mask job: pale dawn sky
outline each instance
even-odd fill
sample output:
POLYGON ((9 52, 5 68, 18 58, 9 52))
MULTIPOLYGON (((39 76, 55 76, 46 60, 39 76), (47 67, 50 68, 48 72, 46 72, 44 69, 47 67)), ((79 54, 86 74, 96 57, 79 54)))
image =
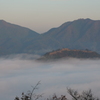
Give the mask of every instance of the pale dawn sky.
POLYGON ((100 20, 100 0, 0 0, 0 20, 2 20, 2 19, 8 22, 12 23, 26 27, 27 27, 37 32, 41 33, 45 32, 54 27, 57 27, 64 23, 68 21, 72 21, 81 18, 90 18, 94 20, 100 20))

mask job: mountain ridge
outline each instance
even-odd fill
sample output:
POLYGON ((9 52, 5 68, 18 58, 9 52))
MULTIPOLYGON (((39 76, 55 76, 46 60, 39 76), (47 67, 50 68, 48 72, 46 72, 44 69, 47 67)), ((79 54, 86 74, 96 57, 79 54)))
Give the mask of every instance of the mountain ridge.
MULTIPOLYGON (((56 28, 56 32, 53 32, 49 33, 50 38, 51 36, 56 38, 61 44, 62 42, 63 47, 68 48, 75 49, 75 48, 78 44, 79 46, 78 49, 86 49, 87 48, 91 50, 95 51, 95 49, 89 48, 87 47, 89 46, 85 46, 85 48, 83 47, 84 48, 79 48, 79 47, 83 45, 80 45, 79 43, 84 42, 85 42, 86 39, 83 40, 82 38, 87 38, 88 36, 87 42, 89 43, 88 39, 91 38, 96 39, 94 41, 94 42, 98 40, 98 39, 93 38, 95 37, 93 36, 94 34, 96 38, 100 37, 99 33, 100 33, 100 21, 96 20, 96 21, 89 19, 78 19, 80 20, 76 20, 71 22, 67 22, 63 24, 59 27, 58 28, 57 30, 56 28), (97 34, 98 36, 95 35, 95 34, 96 32, 94 31, 98 31, 97 34), (99 24, 99 25, 96 26, 96 24, 99 24), (91 33, 93 34, 91 37, 91 33), (89 34, 86 36, 84 35, 89 34), (78 41, 80 42, 78 43, 77 43, 78 41), (80 40, 82 39, 83 41, 80 40), (66 42, 67 44, 64 43, 66 42), (63 45, 64 44, 66 45, 63 45)), ((87 44, 86 42, 84 45, 87 44)), ((91 43, 90 47, 92 45, 91 43)), ((92 44, 92 41, 91 42, 92 44)))
POLYGON ((24 44, 24 43, 27 39, 28 42, 28 38, 30 41, 32 37, 33 40, 35 36, 36 38, 39 34, 34 31, 31 30, 25 27, 23 27, 18 25, 12 24, 3 20, 0 20, 0 55, 3 55, 17 53, 21 53, 21 49, 24 44))
POLYGON ((25 27, 20 26, 18 25, 12 24, 3 20, 0 20, 0 55, 13 54, 23 53, 36 54, 42 55, 53 50, 62 49, 62 48, 77 49, 81 50, 84 49, 88 49, 100 53, 100 45, 99 47, 100 41, 100 20, 92 20, 88 18, 86 19, 80 19, 72 21, 66 22, 60 26, 55 28, 53 28, 46 32, 42 34, 40 34, 36 32, 25 27))

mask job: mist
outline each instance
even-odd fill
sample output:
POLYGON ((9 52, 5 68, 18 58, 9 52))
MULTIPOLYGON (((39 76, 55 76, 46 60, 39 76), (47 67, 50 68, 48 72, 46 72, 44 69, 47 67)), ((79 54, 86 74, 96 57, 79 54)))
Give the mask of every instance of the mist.
POLYGON ((22 92, 26 92, 25 93, 29 90, 33 90, 31 86, 35 86, 38 81, 41 81, 41 83, 38 90, 36 90, 36 93, 44 93, 43 98, 45 98, 49 96, 52 96, 55 92, 58 96, 59 95, 63 94, 68 95, 66 88, 67 87, 71 87, 69 88, 75 89, 81 92, 81 91, 91 89, 96 96, 100 97, 99 95, 100 93, 100 70, 100 60, 92 60, 86 59, 88 60, 76 59, 65 59, 56 61, 48 62, 40 62, 35 60, 34 58, 37 57, 37 58, 40 56, 34 55, 36 56, 30 55, 24 55, 24 58, 23 55, 16 55, 12 56, 11 54, 11 56, 0 58, 0 99, 3 100, 14 100, 15 97, 18 96, 20 97, 22 92), (34 59, 31 59, 32 58, 34 59))

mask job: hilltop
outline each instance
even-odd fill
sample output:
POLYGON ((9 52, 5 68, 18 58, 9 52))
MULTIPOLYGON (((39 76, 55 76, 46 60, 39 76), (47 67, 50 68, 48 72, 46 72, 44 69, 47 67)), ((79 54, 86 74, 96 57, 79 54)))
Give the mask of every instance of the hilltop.
POLYGON ((61 49, 50 52, 47 53, 37 60, 44 60, 44 61, 57 59, 66 58, 85 58, 83 59, 91 58, 89 59, 94 58, 100 58, 100 54, 97 53, 92 51, 86 50, 71 50, 67 48, 62 48, 64 49, 61 49))

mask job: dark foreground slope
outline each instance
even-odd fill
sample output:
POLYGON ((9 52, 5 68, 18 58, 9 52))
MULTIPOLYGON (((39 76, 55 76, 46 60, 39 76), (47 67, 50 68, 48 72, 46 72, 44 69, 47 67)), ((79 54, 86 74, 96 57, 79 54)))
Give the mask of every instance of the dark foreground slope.
POLYGON ((2 55, 15 54, 22 53, 39 54, 45 54, 46 52, 50 52, 50 51, 59 49, 63 48, 76 49, 80 49, 80 50, 84 49, 88 49, 92 51, 96 51, 96 52, 100 53, 100 20, 83 19, 79 19, 71 22, 67 22, 56 28, 54 28, 45 33, 41 34, 39 34, 27 28, 12 24, 9 23, 2 20, 0 20, 0 56, 2 55))
POLYGON ((39 60, 47 61, 50 60, 54 60, 64 58, 85 58, 83 59, 91 58, 89 59, 96 58, 100 58, 100 54, 97 53, 92 51, 86 50, 71 50, 67 48, 63 48, 65 49, 61 49, 50 52, 45 54, 45 55, 38 59, 39 60))

